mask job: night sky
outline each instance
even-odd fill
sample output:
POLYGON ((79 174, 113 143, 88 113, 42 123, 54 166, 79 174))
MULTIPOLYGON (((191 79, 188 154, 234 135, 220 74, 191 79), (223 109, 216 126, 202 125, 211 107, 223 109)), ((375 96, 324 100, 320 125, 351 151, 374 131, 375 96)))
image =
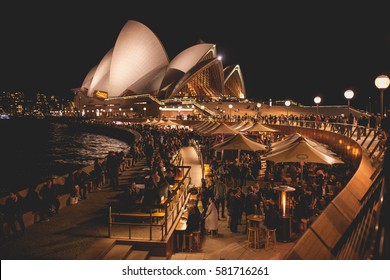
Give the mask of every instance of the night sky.
MULTIPOLYGON (((85 76, 92 67, 97 64, 107 51, 114 46, 116 38, 127 20, 138 20, 150 28, 162 42, 170 59, 199 40, 216 44, 218 53, 223 56, 223 65, 240 64, 243 73, 248 97, 262 100, 289 98, 307 105, 313 105, 313 98, 318 95, 322 97, 322 105, 347 104, 343 94, 349 88, 356 92, 351 105, 366 110, 371 96, 373 111, 378 106, 379 92, 374 83, 374 78, 380 74, 390 74, 390 19, 387 7, 376 4, 344 7, 338 5, 328 6, 320 5, 315 1, 283 4, 279 1, 231 1, 179 1, 168 4, 163 1, 107 1, 103 6, 94 1, 89 4, 58 4, 57 0, 44 5, 32 0, 30 4, 1 7, 2 14, 0 18, 1 58, 0 90, 13 91, 21 90, 27 93, 40 92, 65 96, 71 96, 71 88, 80 87, 85 76)), ((390 89, 385 94, 385 105, 389 104, 390 89)))

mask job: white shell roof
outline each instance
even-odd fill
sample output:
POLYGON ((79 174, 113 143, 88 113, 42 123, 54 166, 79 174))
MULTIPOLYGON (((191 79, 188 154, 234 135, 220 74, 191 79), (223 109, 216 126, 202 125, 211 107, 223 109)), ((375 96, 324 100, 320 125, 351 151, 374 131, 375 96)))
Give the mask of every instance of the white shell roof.
POLYGON ((103 58, 99 64, 96 70, 90 86, 88 89, 88 95, 89 97, 93 97, 94 92, 98 90, 107 92, 108 91, 109 83, 109 74, 111 65, 111 61, 113 52, 113 49, 110 49, 103 58))
POLYGON ((95 66, 89 71, 82 84, 82 88, 88 88, 86 89, 90 88, 91 83, 95 73, 98 66, 97 64, 96 66, 95 66))
POLYGON ((198 44, 188 48, 183 51, 176 56, 170 63, 168 67, 168 69, 174 68, 186 73, 193 67, 211 50, 213 50, 213 56, 215 59, 215 45, 213 44, 201 43, 203 44, 198 44))
POLYGON ((128 21, 122 29, 117 39, 113 52, 110 73, 110 79, 108 91, 110 97, 120 96, 128 89, 134 92, 138 92, 141 87, 138 82, 143 79, 147 84, 147 80, 143 78, 150 73, 162 68, 168 65, 169 61, 168 57, 164 48, 160 41, 150 29, 141 23, 134 21, 128 21))

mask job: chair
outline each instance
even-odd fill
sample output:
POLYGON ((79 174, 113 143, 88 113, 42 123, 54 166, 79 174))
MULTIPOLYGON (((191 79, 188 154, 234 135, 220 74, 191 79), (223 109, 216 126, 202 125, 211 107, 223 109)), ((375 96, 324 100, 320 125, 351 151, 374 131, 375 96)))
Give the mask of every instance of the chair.
POLYGON ((188 250, 191 251, 192 251, 192 246, 193 234, 191 233, 189 234, 184 234, 183 244, 182 248, 183 246, 183 251, 185 251, 187 246, 187 241, 188 243, 188 250))
POLYGON ((265 248, 268 249, 271 242, 273 244, 272 248, 275 248, 276 242, 276 229, 266 229, 265 232, 265 248))
POLYGON ((254 227, 248 227, 247 237, 249 242, 249 248, 252 244, 254 248, 257 249, 258 239, 258 228, 254 227))
POLYGON ((199 230, 200 231, 195 231, 191 234, 193 234, 193 246, 197 251, 201 249, 201 231, 199 230))
POLYGON ((211 238, 218 237, 218 229, 214 230, 210 230, 210 236, 211 238))

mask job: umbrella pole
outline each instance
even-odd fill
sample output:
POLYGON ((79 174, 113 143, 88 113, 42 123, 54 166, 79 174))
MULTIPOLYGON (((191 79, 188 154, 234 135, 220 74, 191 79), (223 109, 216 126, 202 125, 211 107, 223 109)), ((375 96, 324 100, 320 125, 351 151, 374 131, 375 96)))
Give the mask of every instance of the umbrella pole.
POLYGON ((301 182, 303 185, 303 170, 304 162, 301 162, 301 182))

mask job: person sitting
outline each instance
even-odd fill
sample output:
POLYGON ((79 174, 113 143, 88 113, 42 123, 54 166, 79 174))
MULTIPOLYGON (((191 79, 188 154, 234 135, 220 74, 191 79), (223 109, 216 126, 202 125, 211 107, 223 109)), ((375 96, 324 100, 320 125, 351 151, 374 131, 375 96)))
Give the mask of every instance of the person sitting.
POLYGON ((199 211, 196 211, 195 206, 190 206, 188 209, 187 227, 185 232, 187 233, 185 234, 189 234, 199 230, 199 226, 201 219, 201 217, 199 211))
POLYGON ((277 211, 272 203, 270 203, 266 205, 266 209, 265 216, 264 224, 267 228, 268 229, 276 229, 279 227, 280 223, 280 217, 278 211, 277 211))
POLYGON ((40 191, 39 194, 42 198, 43 211, 43 220, 46 220, 50 215, 59 213, 60 202, 58 198, 58 196, 57 187, 53 184, 53 180, 52 179, 48 179, 45 184, 40 191), (54 210, 51 208, 54 207, 54 210))
POLYGON ((10 192, 5 204, 5 214, 6 220, 12 232, 16 237, 24 235, 25 231, 25 226, 23 218, 23 209, 24 211, 23 199, 19 194, 14 192, 10 192), (20 228, 20 233, 17 231, 16 226, 16 222, 19 224, 20 228))
POLYGON ((154 186, 149 181, 146 185, 146 189, 144 193, 144 198, 142 204, 144 213, 145 212, 155 212, 158 210, 154 207, 156 207, 156 205, 160 203, 161 199, 158 194, 158 188, 154 186))

